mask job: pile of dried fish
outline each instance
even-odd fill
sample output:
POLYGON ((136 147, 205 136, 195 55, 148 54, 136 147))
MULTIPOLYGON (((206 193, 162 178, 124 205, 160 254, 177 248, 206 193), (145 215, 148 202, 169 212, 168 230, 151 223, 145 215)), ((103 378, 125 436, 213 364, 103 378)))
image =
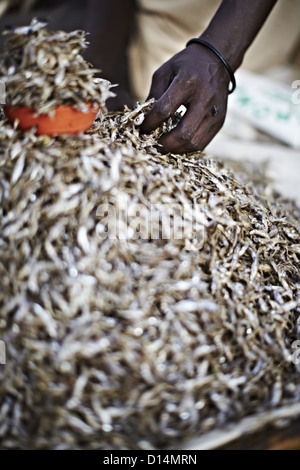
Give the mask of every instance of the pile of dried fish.
POLYGON ((39 114, 49 114, 59 105, 69 105, 84 112, 88 111, 87 103, 91 103, 96 107, 104 107, 106 99, 113 95, 110 90, 110 83, 103 79, 95 78, 94 74, 99 71, 94 69, 82 57, 83 50, 87 47, 86 34, 82 31, 76 31, 69 33, 62 31, 50 32, 46 29, 47 23, 34 19, 30 26, 18 27, 4 33, 12 35, 7 40, 0 58, 0 79, 6 83, 6 104, 15 107, 28 107, 34 110, 39 114))
POLYGON ((139 126, 151 102, 120 114, 101 116, 88 133, 54 139, 16 131, 2 117, 0 129, 0 339, 6 346, 6 365, 0 366, 0 445, 2 449, 149 449, 175 446, 191 436, 202 435, 248 416, 297 402, 300 397, 299 365, 295 359, 293 343, 299 337, 300 285, 299 271, 300 253, 299 211, 291 204, 262 193, 262 185, 246 184, 218 163, 199 154, 181 156, 160 154, 155 146, 160 130, 148 136, 139 134, 139 126), (115 237, 106 234, 108 214, 111 210, 119 219, 115 237), (138 237, 139 226, 154 212, 154 237, 149 227, 138 237), (174 237, 172 231, 178 221, 184 223, 192 221, 182 237, 174 237), (170 233, 165 233, 160 225, 166 220, 170 220, 170 233))

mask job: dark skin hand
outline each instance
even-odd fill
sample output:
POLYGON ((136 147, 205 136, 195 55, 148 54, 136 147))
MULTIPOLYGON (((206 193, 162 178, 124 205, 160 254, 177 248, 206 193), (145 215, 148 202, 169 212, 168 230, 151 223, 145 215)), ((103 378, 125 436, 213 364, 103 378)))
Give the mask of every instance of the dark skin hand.
MULTIPOLYGON (((163 152, 183 153, 203 150, 220 130, 224 122, 226 116, 229 80, 228 72, 220 60, 210 50, 199 44, 192 44, 173 57, 156 71, 153 77, 149 98, 155 98, 156 102, 146 117, 141 127, 142 133, 148 133, 152 131, 173 115, 180 105, 185 105, 188 110, 176 128, 161 138, 160 143, 163 147, 163 152), (218 112, 215 116, 213 109, 216 105, 218 112)), ((234 71, 241 65, 245 52, 251 44, 275 4, 277 0, 223 0, 222 4, 206 30, 200 37, 214 46, 226 59, 234 71)))
POLYGON ((155 129, 175 113, 182 103, 187 108, 187 112, 175 129, 161 138, 159 143, 163 146, 164 152, 183 153, 204 149, 221 128, 224 122, 226 114, 229 79, 224 65, 219 61, 214 59, 209 51, 201 48, 198 44, 193 44, 173 57, 155 72, 149 97, 157 100, 151 111, 147 115, 141 129, 142 133, 148 133, 155 129), (213 117, 213 108, 217 104, 218 114, 213 117))

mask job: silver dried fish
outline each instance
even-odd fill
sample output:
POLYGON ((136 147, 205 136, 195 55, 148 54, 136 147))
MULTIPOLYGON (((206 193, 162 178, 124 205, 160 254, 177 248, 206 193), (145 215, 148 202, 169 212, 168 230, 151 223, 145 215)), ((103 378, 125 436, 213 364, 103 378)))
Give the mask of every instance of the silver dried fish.
MULTIPOLYGON (((91 129, 79 136, 48 138, 18 131, 0 116, 0 340, 5 341, 8 359, 0 374, 0 448, 5 449, 153 449, 177 446, 190 437, 219 429, 248 415, 259 416, 260 411, 300 402, 300 366, 292 362, 293 342, 299 338, 300 288, 300 257, 299 208, 271 192, 256 174, 252 183, 250 169, 230 171, 230 164, 223 165, 198 153, 186 155, 160 154, 156 139, 175 125, 172 119, 150 135, 140 134, 138 126, 154 101, 117 114, 100 115, 91 129), (108 207, 120 215, 118 236, 111 238, 100 236, 106 226, 98 207, 108 207), (138 204, 144 221, 154 213, 153 226, 142 239, 134 235, 134 210, 138 204), (196 223, 181 237, 163 237, 160 220, 170 220, 170 235, 177 221, 196 223), (132 210, 130 218, 125 218, 126 206, 132 210)), ((42 27, 33 33, 18 34, 7 47, 27 53, 14 56, 5 72, 10 85, 9 67, 23 63, 16 84, 16 93, 10 95, 11 102, 50 110, 54 103, 40 101, 41 90, 47 98, 52 87, 63 94, 54 97, 56 104, 64 96, 73 97, 63 87, 68 68, 62 51, 55 42, 66 41, 68 51, 76 56, 84 41, 84 34, 59 32, 51 35, 42 27), (41 77, 42 66, 46 74, 42 89, 32 90, 33 79, 41 77), (48 76, 59 65, 60 78, 55 85, 48 76), (19 81, 26 71, 29 87, 25 94, 19 81), (32 75, 28 75, 28 64, 33 64, 32 75)), ((71 69, 81 77, 69 81, 70 88, 80 87, 80 93, 93 93, 88 71, 80 60, 80 70, 71 69)))

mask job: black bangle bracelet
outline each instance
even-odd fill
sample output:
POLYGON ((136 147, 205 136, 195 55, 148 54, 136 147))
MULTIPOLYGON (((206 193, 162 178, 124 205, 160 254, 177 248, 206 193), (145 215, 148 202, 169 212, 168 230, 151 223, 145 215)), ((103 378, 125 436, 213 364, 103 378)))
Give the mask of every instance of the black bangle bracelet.
POLYGON ((193 38, 186 43, 186 47, 190 45, 190 44, 197 43, 202 45, 206 47, 212 51, 222 62, 226 68, 229 75, 232 86, 228 91, 228 94, 232 94, 236 87, 236 82, 233 70, 232 69, 226 60, 218 50, 213 46, 209 43, 199 38, 193 38))

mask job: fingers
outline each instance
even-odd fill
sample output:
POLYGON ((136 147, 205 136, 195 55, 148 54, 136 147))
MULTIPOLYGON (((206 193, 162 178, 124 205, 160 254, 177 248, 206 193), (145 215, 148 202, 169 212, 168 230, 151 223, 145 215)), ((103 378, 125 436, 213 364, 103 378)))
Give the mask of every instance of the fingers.
MULTIPOLYGON (((159 127, 165 121, 173 115, 180 106, 182 104, 186 103, 187 99, 187 89, 183 85, 181 80, 177 75, 174 79, 168 88, 162 94, 155 103, 152 109, 147 114, 143 123, 140 130, 144 133, 149 133, 159 127)), ((161 85, 156 85, 154 92, 161 92, 163 88, 161 85)))
POLYGON ((205 111, 200 107, 197 101, 195 105, 190 105, 187 110, 184 116, 177 126, 171 131, 167 134, 162 137, 159 142, 167 152, 175 152, 179 153, 183 152, 187 152, 195 150, 196 143, 194 140, 198 130, 200 128, 203 121, 205 117, 205 111))
POLYGON ((149 94, 147 98, 147 100, 153 98, 157 100, 163 95, 168 88, 170 84, 172 81, 172 70, 167 67, 167 63, 157 70, 154 74, 152 78, 152 82, 149 94))
POLYGON ((202 151, 210 142, 219 131, 224 123, 226 111, 222 116, 212 116, 210 113, 203 116, 203 112, 199 111, 199 107, 195 106, 194 109, 188 111, 177 127, 167 134, 162 137, 159 142, 162 146, 162 151, 165 153, 185 153, 197 151, 202 151))

